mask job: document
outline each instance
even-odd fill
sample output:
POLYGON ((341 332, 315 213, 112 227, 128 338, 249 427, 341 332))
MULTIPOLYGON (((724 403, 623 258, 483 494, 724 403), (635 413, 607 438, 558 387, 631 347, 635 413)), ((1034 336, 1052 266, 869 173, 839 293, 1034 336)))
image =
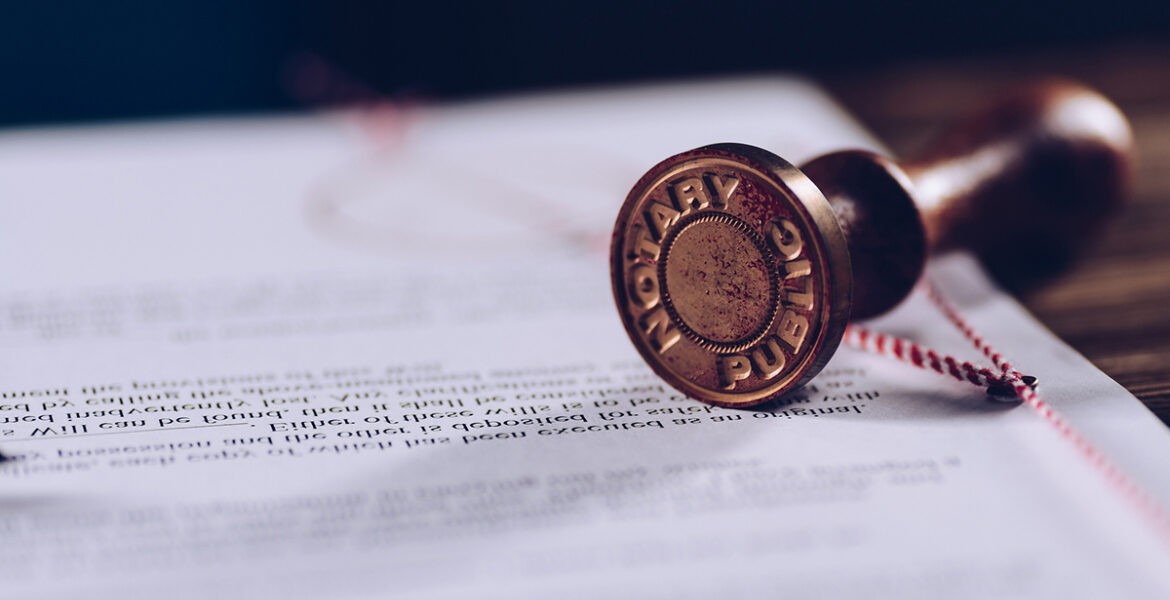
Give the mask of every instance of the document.
MULTIPOLYGON (((1170 592, 1170 536, 1159 516, 1170 503, 1170 435, 1139 402, 1040 326, 963 254, 939 257, 927 274, 970 322, 1023 372, 1039 378, 1038 391, 1072 429, 1061 429, 1027 405, 993 400, 982 389, 873 353, 843 347, 809 386, 759 410, 720 409, 686 398, 656 377, 640 359, 620 326, 610 290, 606 247, 617 208, 640 173, 667 155, 714 142, 759 144, 795 162, 846 147, 881 148, 818 88, 798 79, 774 77, 555 94, 429 107, 386 106, 314 115, 229 118, 5 132, 0 141, 0 450, 13 459, 0 464, 0 598, 605 598, 1166 598, 1170 592)), ((982 358, 920 291, 893 313, 865 325, 974 361, 982 358)))

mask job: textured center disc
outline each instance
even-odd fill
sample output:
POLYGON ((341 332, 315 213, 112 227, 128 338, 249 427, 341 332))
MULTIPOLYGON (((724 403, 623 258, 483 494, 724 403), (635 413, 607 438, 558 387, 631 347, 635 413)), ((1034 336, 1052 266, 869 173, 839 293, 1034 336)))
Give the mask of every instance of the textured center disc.
POLYGON ((676 235, 667 241, 664 260, 660 263, 667 307, 688 337, 715 350, 730 352, 751 344, 767 331, 777 312, 776 274, 769 266, 774 263, 774 258, 761 237, 743 221, 724 213, 708 213, 679 228, 676 235))

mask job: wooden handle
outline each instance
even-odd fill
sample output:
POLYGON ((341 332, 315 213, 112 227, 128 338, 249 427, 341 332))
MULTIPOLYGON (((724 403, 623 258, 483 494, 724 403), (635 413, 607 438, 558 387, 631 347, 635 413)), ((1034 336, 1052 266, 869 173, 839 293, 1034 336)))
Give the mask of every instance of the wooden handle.
POLYGON ((1048 81, 1016 91, 959 123, 917 159, 899 166, 891 160, 869 152, 849 150, 821 156, 800 167, 828 198, 848 241, 854 275, 853 319, 860 319, 881 314, 902 300, 920 276, 927 252, 951 248, 969 248, 979 255, 995 278, 1014 288, 1057 272, 1098 237, 1109 216, 1121 206, 1127 192, 1133 141, 1128 123, 1117 107, 1098 93, 1068 81, 1048 81))
POLYGON ((974 249, 998 277, 1020 282, 1049 274, 1062 267, 1098 237, 1103 226, 1122 205, 1128 192, 1133 140, 1128 122, 1117 107, 1105 97, 1077 83, 1051 80, 1016 92, 959 124, 914 161, 903 166, 915 184, 915 197, 922 212, 930 247, 938 249, 961 247, 974 249))

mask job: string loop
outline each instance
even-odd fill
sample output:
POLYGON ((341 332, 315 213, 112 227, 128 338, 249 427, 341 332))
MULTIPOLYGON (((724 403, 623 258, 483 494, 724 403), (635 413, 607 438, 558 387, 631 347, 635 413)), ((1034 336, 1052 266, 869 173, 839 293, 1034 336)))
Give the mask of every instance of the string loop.
POLYGON ((994 368, 979 366, 936 351, 915 342, 873 330, 858 324, 849 324, 842 340, 849 346, 885 356, 962 381, 987 388, 993 394, 1007 391, 1047 422, 1125 498, 1153 525, 1170 550, 1170 517, 1158 501, 1121 471, 1099 450, 1069 424, 1052 406, 1043 400, 1035 390, 1035 378, 1024 375, 969 324, 932 281, 922 286, 928 298, 977 350, 993 363, 994 368))

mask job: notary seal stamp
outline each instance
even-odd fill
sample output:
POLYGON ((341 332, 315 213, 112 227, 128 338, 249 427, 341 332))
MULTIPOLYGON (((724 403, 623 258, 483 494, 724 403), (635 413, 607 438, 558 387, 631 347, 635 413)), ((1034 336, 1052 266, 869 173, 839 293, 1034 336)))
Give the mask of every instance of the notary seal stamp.
POLYGON ((766 150, 742 144, 717 144, 678 154, 656 165, 635 184, 619 212, 611 245, 612 286, 623 325, 640 354, 663 379, 692 398, 720 406, 741 407, 764 403, 810 380, 833 355, 850 321, 883 315, 905 299, 922 276, 929 252, 961 249, 978 255, 996 278, 1009 282, 1056 272, 1097 236, 1107 214, 1121 205, 1129 171, 1132 135, 1124 116, 1105 97, 1076 83, 1049 81, 1007 95, 963 121, 917 160, 900 162, 864 149, 843 149, 816 157, 797 168, 766 150))

